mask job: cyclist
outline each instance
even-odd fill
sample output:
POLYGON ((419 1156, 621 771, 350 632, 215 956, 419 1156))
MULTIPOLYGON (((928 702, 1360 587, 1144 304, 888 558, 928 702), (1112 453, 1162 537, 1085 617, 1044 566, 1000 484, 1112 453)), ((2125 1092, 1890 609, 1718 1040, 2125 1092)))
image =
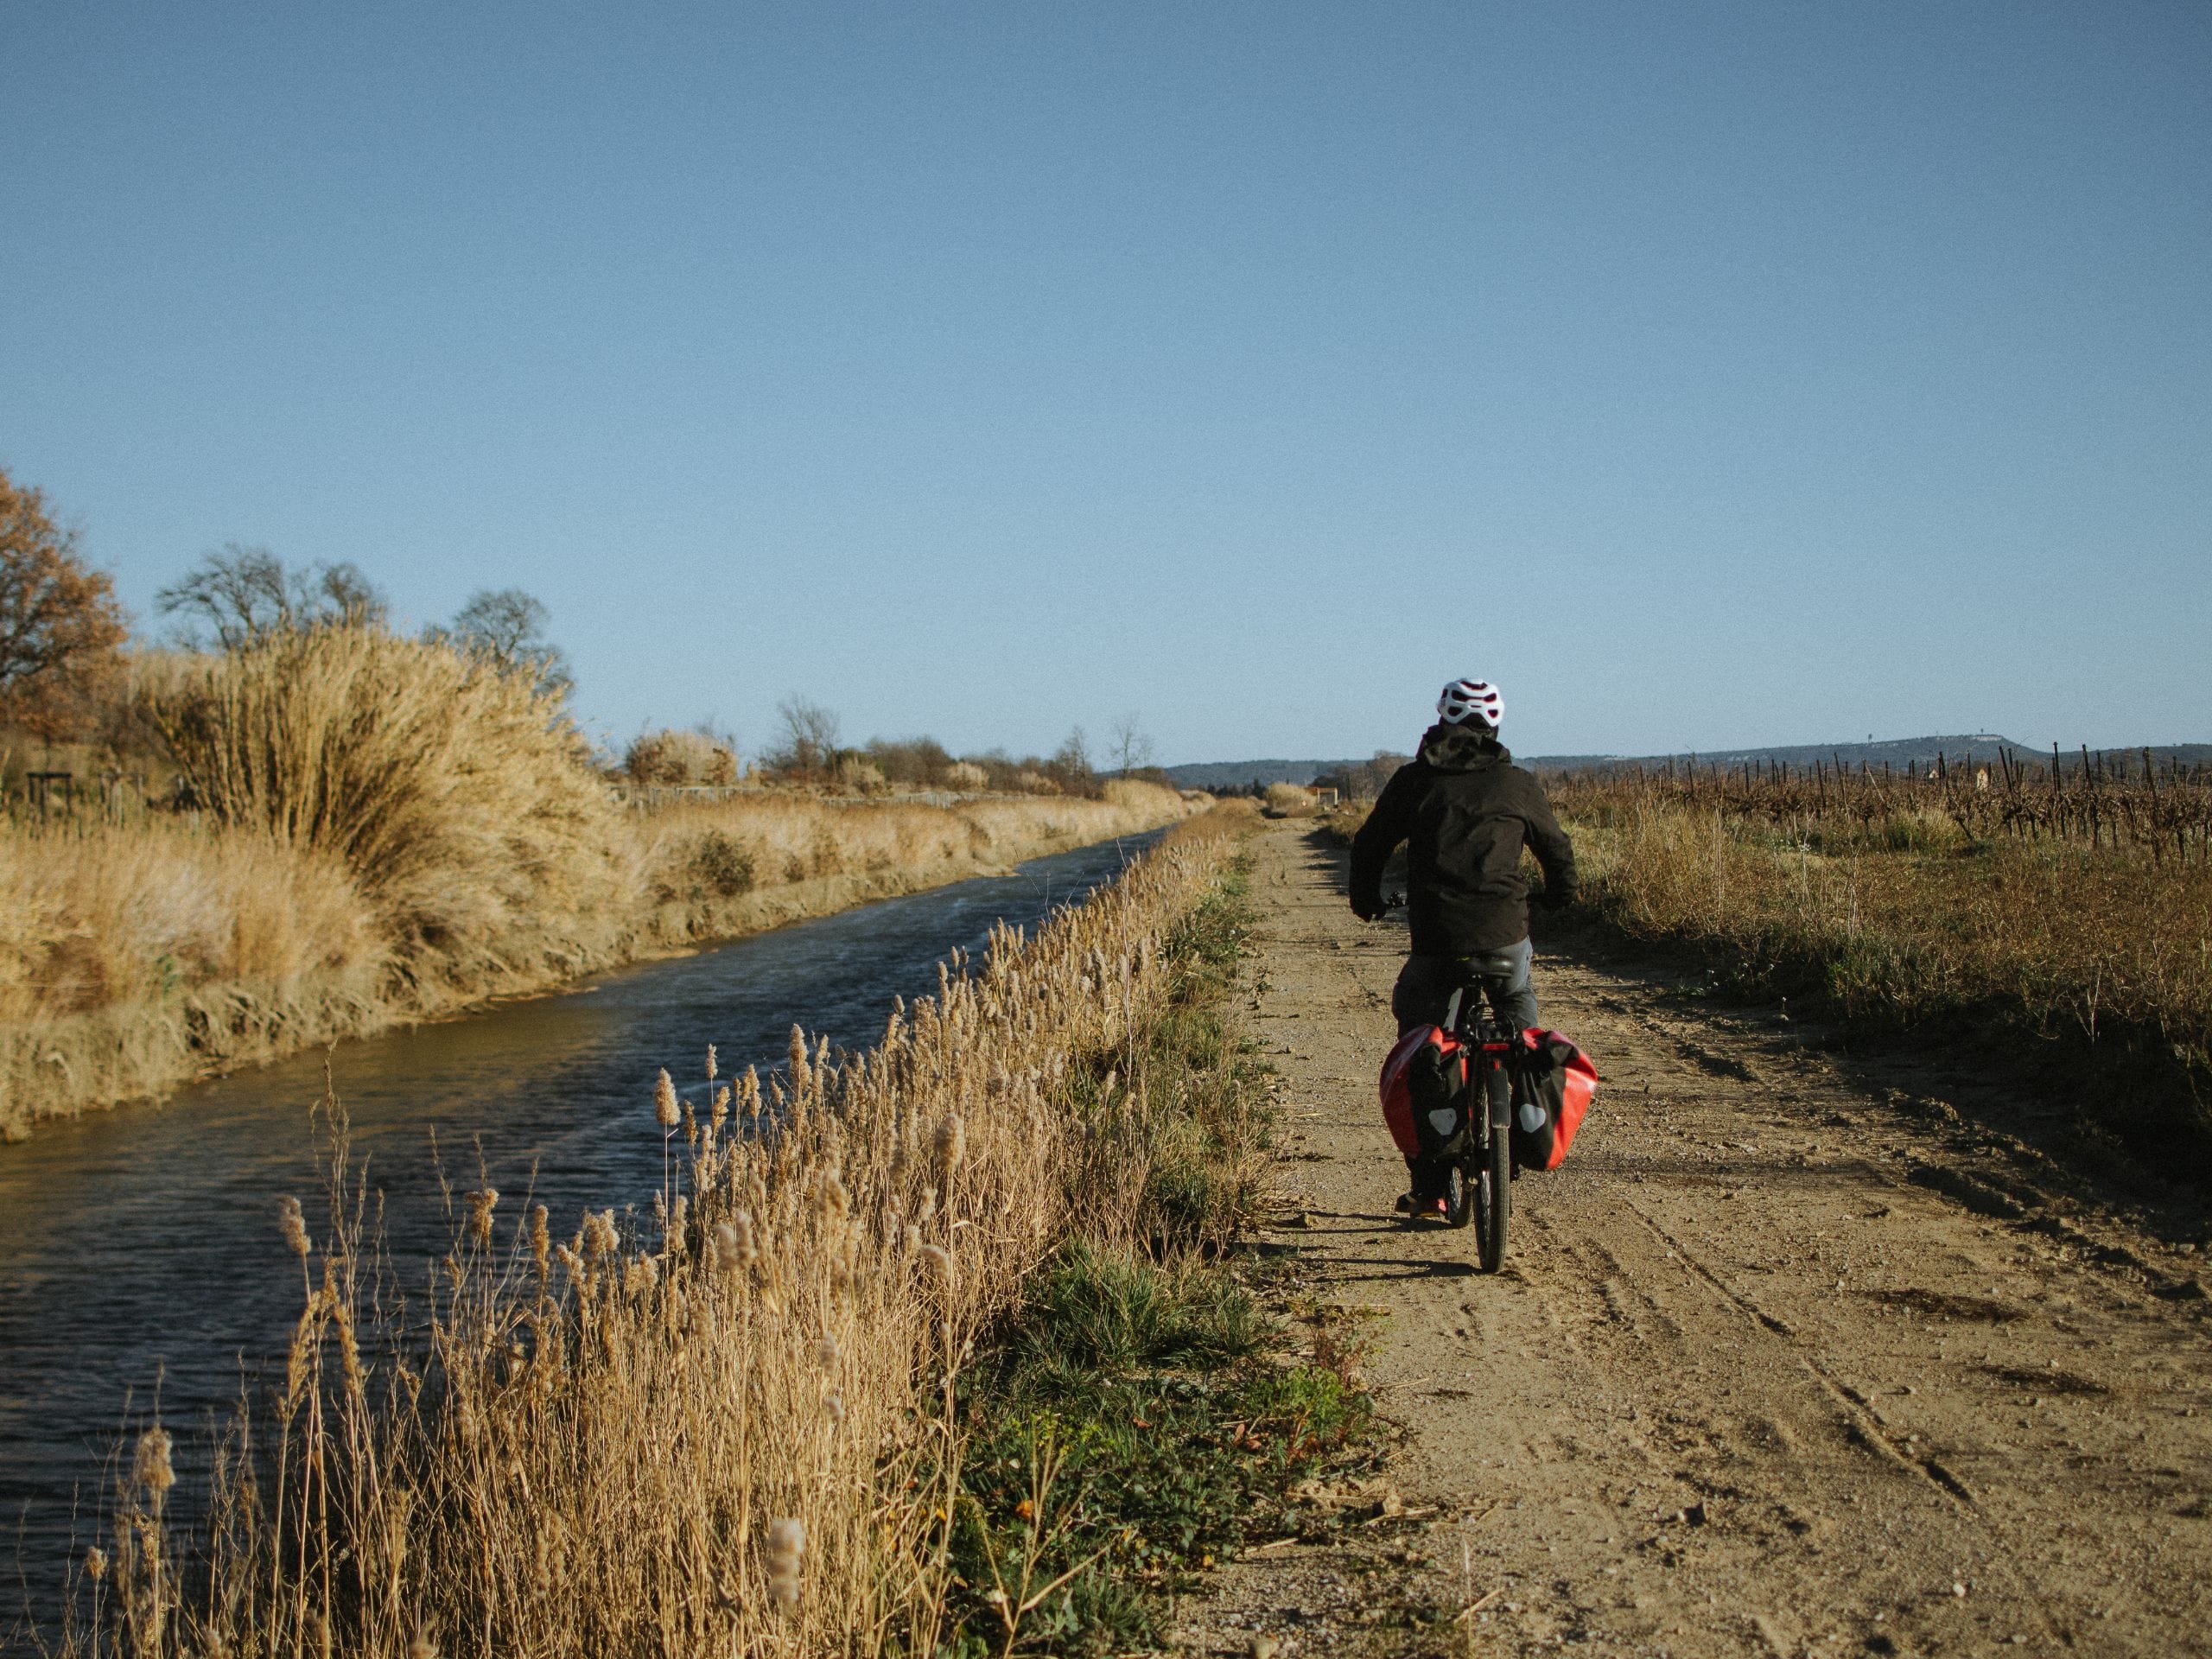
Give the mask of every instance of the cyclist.
MULTIPOLYGON (((1351 907, 1365 921, 1384 914, 1381 885, 1384 864, 1399 843, 1407 843, 1411 952, 1393 990, 1392 1008, 1401 1035, 1418 1026, 1441 1022, 1453 989, 1480 983, 1499 1021, 1517 1031, 1538 1025, 1538 1009, 1531 982, 1527 886, 1518 869, 1522 847, 1532 849, 1545 874, 1541 902, 1554 909, 1573 901, 1576 879, 1572 848, 1535 776, 1515 766, 1498 739, 1503 699, 1495 685, 1462 678, 1446 685, 1437 705, 1438 721, 1423 735, 1415 758, 1393 774, 1352 843, 1350 865, 1351 907)), ((1415 1167, 1413 1192, 1401 1205, 1419 1213, 1442 1205, 1429 1171, 1415 1167)))

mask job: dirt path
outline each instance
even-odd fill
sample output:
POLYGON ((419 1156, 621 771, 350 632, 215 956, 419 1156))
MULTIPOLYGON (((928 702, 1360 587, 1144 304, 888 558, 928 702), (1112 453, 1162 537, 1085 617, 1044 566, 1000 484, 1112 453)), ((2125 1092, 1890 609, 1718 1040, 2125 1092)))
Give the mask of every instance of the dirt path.
POLYGON ((1179 1640, 1213 1652, 1528 1652, 1562 1645, 1630 1654, 2212 1654, 2212 1325, 2193 1255, 2163 1249, 2034 1185, 2028 1165, 1993 1138, 1966 1135, 1937 1101, 1847 1079, 1787 1024, 1718 1014, 1540 944, 1537 985, 1546 1016, 1597 1058, 1605 1085, 1565 1171, 1519 1182, 1507 1271, 1476 1275, 1471 1233, 1401 1228, 1391 1210, 1404 1178, 1373 1100, 1403 933, 1357 925, 1342 901, 1341 861, 1286 825, 1255 842, 1262 919, 1249 1015, 1284 1079, 1281 1181, 1294 1213, 1262 1245, 1293 1261, 1293 1281, 1324 1302, 1374 1310, 1363 1367, 1384 1414, 1405 1431, 1389 1493, 1322 1494, 1300 1535, 1250 1550, 1180 1611, 1179 1640))

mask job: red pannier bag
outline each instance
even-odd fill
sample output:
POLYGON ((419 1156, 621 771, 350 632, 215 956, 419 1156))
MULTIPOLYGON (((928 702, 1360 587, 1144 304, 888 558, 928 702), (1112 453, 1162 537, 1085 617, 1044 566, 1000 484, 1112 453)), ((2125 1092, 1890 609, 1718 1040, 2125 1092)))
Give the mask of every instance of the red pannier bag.
POLYGON ((1594 1096, 1599 1079, 1593 1063, 1576 1045, 1560 1033, 1534 1027, 1522 1033, 1527 1050, 1518 1057, 1519 1084, 1516 1100, 1529 1099, 1545 1109, 1545 1126, 1533 1132, 1521 1129, 1516 1120, 1514 1134, 1516 1162, 1522 1167, 1546 1171, 1555 1170, 1563 1162, 1594 1096))
POLYGON ((1460 1148, 1467 1125, 1467 1058, 1463 1046, 1452 1032, 1433 1025, 1417 1026, 1399 1039, 1386 1058, 1380 1074, 1379 1090, 1385 1122, 1402 1154, 1409 1160, 1449 1155, 1460 1148))

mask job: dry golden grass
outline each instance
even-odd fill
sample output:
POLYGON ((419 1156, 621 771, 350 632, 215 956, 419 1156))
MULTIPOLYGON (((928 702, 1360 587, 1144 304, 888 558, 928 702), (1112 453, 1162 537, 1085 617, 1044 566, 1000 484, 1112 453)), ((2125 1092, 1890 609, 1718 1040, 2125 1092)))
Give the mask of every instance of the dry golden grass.
POLYGON ((772 793, 646 813, 615 807, 554 703, 474 658, 372 630, 323 627, 219 657, 148 658, 137 671, 142 715, 162 734, 200 808, 191 816, 154 815, 128 827, 78 822, 14 826, 0 844, 0 1136, 21 1136, 36 1118, 156 1092, 211 1068, 264 1060, 308 1044, 448 1012, 488 995, 530 992, 617 963, 1002 868, 1038 855, 1157 827, 1190 810, 1173 791, 1116 782, 1101 800, 991 798, 944 809, 891 801, 852 804, 772 793))
POLYGON ((2202 1057, 2212 1030, 2212 852, 2201 834, 2212 791, 2187 773, 2126 780, 2016 767, 1943 779, 1758 777, 1553 779, 1549 786, 1560 815, 1574 826, 1608 908, 1633 931, 1695 938, 1728 945, 1754 968, 1793 958, 1821 963, 1823 988, 1853 1012, 1884 1012, 1908 1023, 1971 1004, 2010 1001, 2040 1029, 2094 1039, 2126 1026, 2152 1028, 2202 1057))
POLYGON ((1692 938, 1728 946, 1752 970, 1769 969, 1795 957, 1822 964, 1821 988, 1856 1013, 1884 1012, 1907 1024, 1977 1002, 2012 999, 2040 1028, 2090 1038, 2127 1024, 2162 1028, 2200 1047, 2212 1033, 2212 969, 2204 948, 2212 933, 2212 871, 2201 864, 2159 868, 2130 855, 2028 843, 1994 843, 1972 849, 1816 853, 1707 816, 1664 808, 1602 823, 1573 819, 1578 844, 1612 914, 1636 933, 1692 938))
POLYGON ((864 1056, 837 1063, 794 1033, 787 1073, 765 1085, 749 1073, 698 1114, 663 1087, 639 1092, 638 1134, 662 1137, 675 1168, 648 1221, 588 1213, 572 1231, 519 1197, 469 1192, 412 1329, 392 1320, 339 1133, 328 1214, 315 1232, 296 1206, 273 1216, 266 1272, 299 1274, 303 1305, 285 1385, 265 1420, 239 1425, 217 1478, 205 1590, 181 1591, 164 1431, 149 1429, 64 1651, 78 1655, 459 1654, 931 1655, 945 1636, 948 1549, 964 1428, 951 1403, 971 1340, 1019 1299, 1026 1278, 1073 1232, 1126 1243, 1147 1177, 1154 1094, 1141 1038, 1169 1004, 1163 944, 1231 855, 1227 837, 1183 836, 1029 941, 1001 930, 980 969, 959 968, 864 1056), (1116 1067, 1083 1111, 1058 1084, 1077 1062, 1116 1067))
POLYGON ((156 819, 130 828, 67 826, 47 834, 26 826, 0 837, 0 1139, 22 1135, 35 1116, 154 1093, 194 1072, 372 1028, 389 1010, 392 963, 376 912, 340 865, 326 855, 280 845, 251 830, 196 834, 184 824, 156 819))
MULTIPOLYGON (((1634 937, 1695 945, 1732 989, 1806 1001, 1862 1026, 1947 1031, 1947 1039, 1999 1034, 2012 1053, 2175 1166, 2212 1170, 2212 795, 2202 776, 2177 770, 2123 777, 2094 764, 2063 769, 1992 766, 1923 779, 1872 773, 1550 775, 1545 784, 1574 840, 1586 894, 1607 919, 1634 937)), ((1332 831, 1347 838, 1364 813, 1357 808, 1332 817, 1332 831)))
POLYGON ((1551 779, 1554 797, 1593 876, 1592 892, 1612 920, 1637 936, 1689 940, 1717 957, 1725 979, 1771 995, 1806 997, 1857 1023, 2002 1037, 2010 1052, 2171 1169, 2212 1170, 2212 792, 2201 772, 2120 769, 2090 761, 2037 767, 2009 761, 1927 777, 1825 772, 1551 779))

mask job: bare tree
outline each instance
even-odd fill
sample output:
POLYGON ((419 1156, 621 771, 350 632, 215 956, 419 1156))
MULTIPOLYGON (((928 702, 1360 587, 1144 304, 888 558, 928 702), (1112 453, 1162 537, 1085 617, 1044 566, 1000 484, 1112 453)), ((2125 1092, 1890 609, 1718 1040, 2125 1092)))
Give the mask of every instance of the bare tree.
POLYGON ((157 592, 155 603, 162 614, 181 617, 177 632, 182 643, 200 649, 211 643, 223 650, 239 650, 270 635, 295 628, 340 625, 382 626, 388 617, 388 603, 358 566, 350 562, 318 565, 294 574, 268 549, 230 543, 207 555, 185 577, 157 592))
POLYGON ((1082 727, 1078 725, 1072 728, 1068 737, 1052 758, 1052 763, 1073 772, 1087 774, 1092 771, 1086 735, 1082 727))
POLYGON ((780 746, 767 757, 771 764, 779 769, 812 774, 827 770, 836 756, 840 738, 840 721, 834 713, 795 693, 779 704, 778 712, 784 736, 780 746))
POLYGON ((105 665, 111 664, 127 631, 108 575, 86 569, 77 555, 77 534, 56 527, 47 512, 41 492, 17 486, 0 471, 0 709, 52 741, 74 723, 86 691, 105 665))
POLYGON ((486 656, 503 671, 533 675, 540 694, 565 695, 574 684, 563 650, 543 637, 550 614, 542 602, 518 587, 498 590, 479 589, 457 613, 450 626, 426 629, 427 638, 486 656))
POLYGON ((1151 764, 1154 753, 1153 741, 1142 729, 1140 715, 1133 710, 1114 724, 1108 753, 1119 774, 1127 775, 1151 764))
POLYGON ((357 626, 384 626, 389 617, 389 603, 356 564, 347 560, 316 567, 307 592, 307 603, 296 605, 296 608, 312 615, 315 620, 357 626))
POLYGON ((1083 728, 1077 726, 1041 770, 1065 792, 1072 795, 1095 795, 1097 791, 1097 782, 1083 728))
POLYGON ((454 639, 485 652, 503 666, 514 663, 524 651, 540 641, 550 615, 543 603, 520 588, 512 588, 499 590, 478 589, 455 615, 450 631, 454 639))
POLYGON ((232 543, 205 556, 199 565, 182 579, 157 591, 155 603, 162 614, 181 617, 178 632, 183 642, 197 645, 207 642, 200 627, 212 628, 215 645, 232 651, 292 625, 294 615, 290 589, 282 562, 266 549, 232 543))

